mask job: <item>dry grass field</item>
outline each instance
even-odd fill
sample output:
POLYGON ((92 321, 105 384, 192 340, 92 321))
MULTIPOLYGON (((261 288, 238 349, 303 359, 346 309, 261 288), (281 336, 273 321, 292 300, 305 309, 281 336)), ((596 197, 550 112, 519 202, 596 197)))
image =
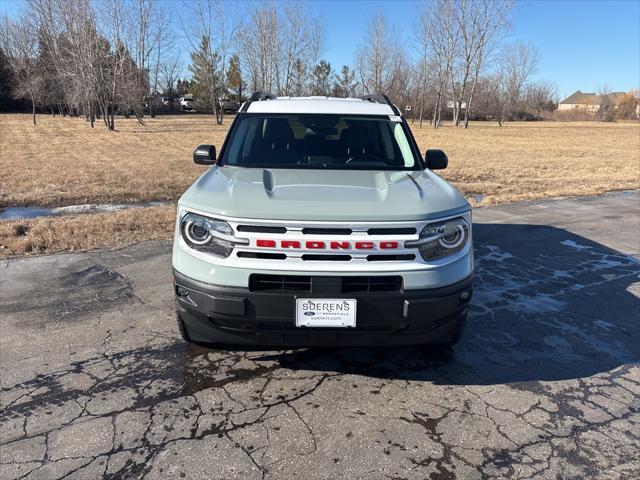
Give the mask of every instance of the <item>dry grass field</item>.
MULTIPOLYGON (((34 128, 28 115, 0 115, 0 208, 31 205, 60 206, 87 203, 116 203, 155 200, 175 200, 205 168, 192 163, 191 156, 194 146, 200 143, 221 144, 229 124, 217 126, 210 116, 188 115, 148 119, 143 127, 132 119, 116 119, 117 132, 106 132, 99 123, 93 131, 82 119, 39 116, 39 124, 34 128)), ((442 174, 476 205, 482 205, 548 197, 598 194, 614 190, 640 188, 640 123, 556 122, 508 123, 500 129, 495 123, 474 123, 466 130, 446 126, 438 130, 414 125, 413 130, 421 149, 442 148, 449 155, 450 167, 442 174)), ((62 218, 0 222, 0 256, 123 245, 144 239, 169 238, 172 232, 173 207, 158 208, 62 218)))

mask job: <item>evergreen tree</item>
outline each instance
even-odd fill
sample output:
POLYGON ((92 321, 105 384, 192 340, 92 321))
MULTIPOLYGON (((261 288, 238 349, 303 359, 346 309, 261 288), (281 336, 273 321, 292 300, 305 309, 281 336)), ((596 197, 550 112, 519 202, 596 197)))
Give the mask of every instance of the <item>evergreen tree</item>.
POLYGON ((329 95, 330 85, 330 80, 332 72, 331 64, 324 60, 321 60, 318 65, 317 64, 312 73, 313 77, 313 87, 312 91, 313 95, 329 95))
POLYGON ((242 102, 243 87, 244 87, 240 66, 240 59, 238 55, 234 54, 230 60, 228 69, 226 74, 227 78, 227 84, 229 89, 233 94, 233 99, 239 102, 242 102))
POLYGON ((13 98, 12 89, 12 78, 10 65, 6 56, 0 47, 0 111, 12 111, 15 107, 16 102, 13 98))
POLYGON ((332 94, 337 97, 349 97, 354 95, 357 87, 357 83, 355 80, 355 72, 349 69, 348 65, 344 65, 341 70, 339 76, 337 73, 334 77, 334 82, 332 94))
POLYGON ((216 103, 218 99, 219 76, 217 70, 219 55, 211 50, 211 46, 208 37, 203 36, 197 50, 191 53, 191 62, 189 69, 192 74, 192 92, 196 98, 199 106, 207 110, 217 112, 216 103))

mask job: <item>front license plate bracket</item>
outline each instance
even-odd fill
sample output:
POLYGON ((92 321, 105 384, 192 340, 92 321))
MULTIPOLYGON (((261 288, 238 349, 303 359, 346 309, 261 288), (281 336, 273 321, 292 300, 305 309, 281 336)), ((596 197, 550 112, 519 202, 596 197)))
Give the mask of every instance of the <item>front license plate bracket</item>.
POLYGON ((335 298, 296 298, 295 319, 297 327, 326 328, 330 327, 345 328, 354 328, 356 325, 356 314, 357 302, 355 299, 335 298))

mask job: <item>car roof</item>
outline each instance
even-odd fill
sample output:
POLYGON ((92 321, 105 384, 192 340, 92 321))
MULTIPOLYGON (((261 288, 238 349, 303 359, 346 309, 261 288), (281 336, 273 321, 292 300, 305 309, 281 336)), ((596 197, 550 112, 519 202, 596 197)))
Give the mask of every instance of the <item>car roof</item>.
POLYGON ((334 114, 375 115, 395 115, 394 111, 389 104, 378 103, 356 98, 341 98, 321 96, 322 97, 278 97, 274 99, 269 99, 251 102, 246 111, 248 113, 301 113, 334 114))

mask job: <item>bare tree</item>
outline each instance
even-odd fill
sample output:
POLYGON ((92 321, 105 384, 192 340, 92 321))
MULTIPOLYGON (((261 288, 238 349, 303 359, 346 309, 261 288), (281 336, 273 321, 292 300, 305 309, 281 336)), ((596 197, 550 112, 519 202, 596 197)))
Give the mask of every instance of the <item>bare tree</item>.
POLYGON ((278 30, 278 15, 276 9, 265 3, 260 9, 256 8, 243 26, 239 36, 239 45, 242 64, 246 66, 248 83, 253 91, 263 90, 272 92, 277 91, 278 83, 278 58, 280 51, 280 46, 278 30))
POLYGON ((432 54, 429 27, 430 29, 430 21, 429 12, 425 5, 421 9, 419 13, 418 19, 413 25, 413 34, 415 38, 415 43, 418 54, 417 67, 416 65, 419 103, 419 126, 422 127, 423 119, 425 111, 425 102, 427 95, 427 91, 431 88, 430 80, 434 80, 430 76, 431 69, 430 64, 432 54))
POLYGON ((180 59, 177 55, 164 57, 162 62, 160 63, 158 81, 163 93, 169 97, 169 109, 173 112, 174 106, 173 102, 176 84, 182 69, 182 65, 180 59))
POLYGON ((436 91, 432 122, 434 128, 438 128, 441 123, 441 117, 443 105, 447 106, 447 89, 449 85, 454 108, 458 103, 453 86, 454 78, 454 61, 459 48, 460 37, 458 24, 455 20, 453 2, 446 0, 437 0, 432 3, 430 8, 425 7, 421 14, 422 30, 426 44, 430 46, 433 60, 432 64, 434 71, 434 82, 436 91))
POLYGON ((324 31, 320 22, 309 17, 300 3, 296 2, 287 3, 284 9, 284 16, 280 22, 279 43, 282 47, 283 54, 278 60, 278 93, 287 96, 291 95, 297 85, 303 85, 308 81, 307 77, 318 61, 322 48, 324 36, 324 31))
POLYGON ((506 116, 511 113, 516 106, 522 101, 526 83, 537 67, 539 60, 539 54, 537 48, 531 44, 523 43, 519 43, 514 45, 506 45, 502 50, 500 57, 499 74, 500 84, 499 91, 501 109, 498 118, 499 125, 502 126, 506 116))
POLYGON ((265 2, 256 7, 252 13, 243 24, 238 35, 238 46, 241 62, 245 70, 246 82, 253 91, 263 90, 282 95, 300 95, 312 87, 312 72, 319 61, 324 39, 324 31, 321 23, 307 14, 299 2, 284 2, 277 5, 265 2))
POLYGON ((361 84, 366 93, 388 93, 398 66, 398 60, 402 55, 400 47, 392 30, 381 13, 377 13, 370 20, 363 43, 356 53, 356 69, 361 84))
POLYGON ((26 15, 14 21, 7 17, 1 18, 0 29, 0 46, 7 57, 15 84, 15 94, 20 97, 24 96, 30 99, 32 107, 32 116, 33 124, 36 125, 36 107, 40 100, 43 90, 43 79, 37 66, 38 48, 38 36, 28 16, 26 15))
POLYGON ((558 94, 557 87, 553 82, 542 80, 527 85, 525 94, 527 106, 535 112, 539 118, 545 110, 548 112, 556 109, 558 101, 558 94))
POLYGON ((425 108, 425 98, 428 93, 434 98, 433 123, 436 128, 440 125, 441 112, 443 105, 451 105, 453 123, 457 126, 463 119, 462 114, 464 110, 464 127, 468 126, 476 86, 491 52, 508 28, 514 0, 435 0, 430 2, 425 2, 421 8, 414 29, 418 54, 416 77, 419 82, 421 119, 425 108))
POLYGON ((105 88, 107 84, 104 80, 108 69, 106 64, 110 59, 110 47, 108 41, 97 32, 95 13, 89 0, 28 0, 28 14, 37 24, 40 35, 47 38, 50 57, 53 61, 58 82, 63 86, 65 99, 69 110, 83 114, 93 128, 100 99, 104 98, 104 91, 100 88, 105 88))
POLYGON ((169 17, 164 9, 160 8, 156 10, 155 20, 156 19, 154 27, 156 32, 157 42, 154 54, 155 58, 155 65, 152 69, 150 87, 151 85, 151 98, 149 102, 150 115, 153 119, 155 115, 155 108, 159 99, 158 97, 161 84, 160 70, 168 61, 169 65, 175 61, 175 57, 171 57, 171 54, 174 49, 174 44, 171 33, 169 17))
MULTIPOLYGON (((461 89, 460 97, 465 103, 464 127, 468 128, 469 119, 475 90, 479 77, 487 59, 496 43, 506 31, 510 23, 510 18, 513 8, 513 0, 460 0, 457 4, 457 14, 456 18, 460 26, 459 30, 462 35, 462 77, 460 81, 461 89)), ((454 121, 458 126, 459 119, 459 114, 454 121)))

